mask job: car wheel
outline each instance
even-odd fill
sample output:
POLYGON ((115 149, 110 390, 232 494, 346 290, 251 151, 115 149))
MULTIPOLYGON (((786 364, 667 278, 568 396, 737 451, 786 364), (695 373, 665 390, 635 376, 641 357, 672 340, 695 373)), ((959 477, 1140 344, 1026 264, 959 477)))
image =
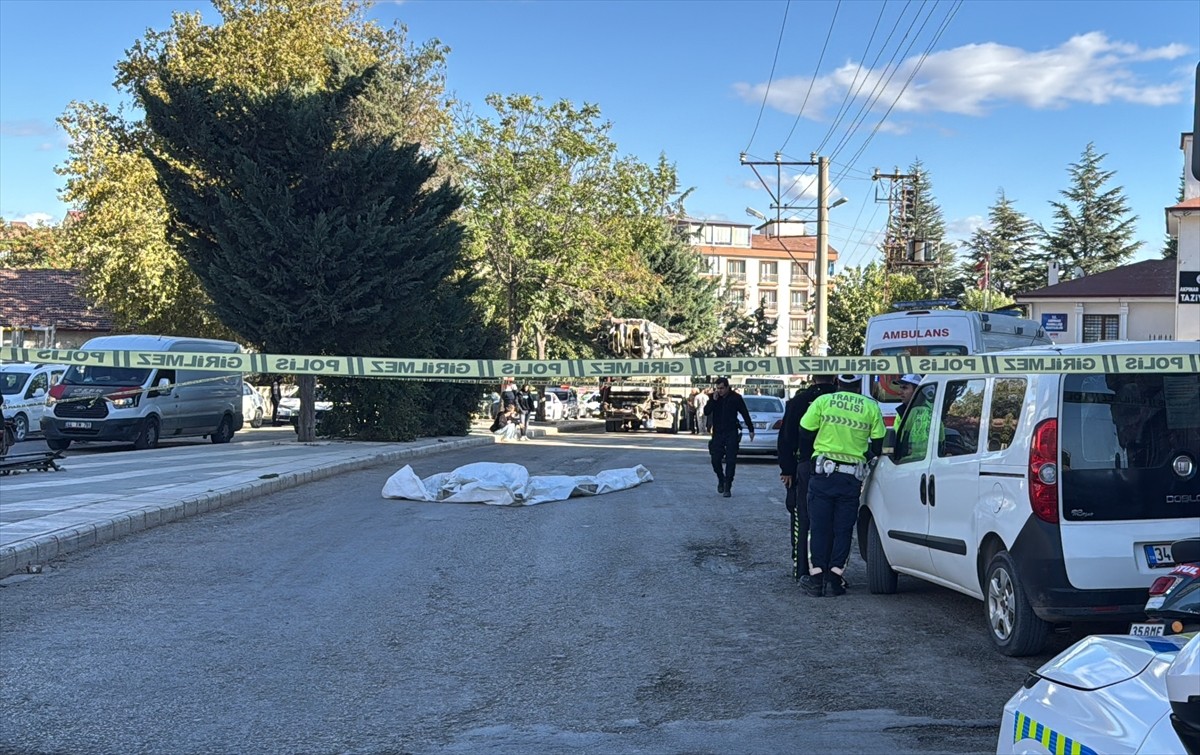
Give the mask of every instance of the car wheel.
POLYGON ((14 418, 13 423, 13 431, 15 442, 23 442, 28 437, 28 418, 22 413, 17 413, 14 418))
POLYGON ((990 637, 1001 653, 1010 656, 1025 656, 1038 653, 1045 647, 1052 626, 1035 614, 1024 592, 1011 556, 1004 550, 993 556, 986 573, 985 590, 985 608, 990 637))
POLYGON ((223 444, 231 441, 233 435, 232 422, 229 416, 225 415, 222 420, 216 431, 210 435, 210 441, 214 444, 223 444))
POLYGON ((135 440, 134 447, 139 450, 150 449, 157 447, 159 441, 160 433, 158 420, 153 417, 149 417, 144 423, 140 432, 135 440))
POLYGON ((72 441, 69 439, 55 439, 46 441, 48 448, 53 451, 62 451, 67 450, 70 446, 72 441))
POLYGON ((875 522, 872 518, 869 525, 867 540, 867 558, 868 586, 870 594, 896 594, 898 585, 898 575, 890 566, 883 548, 880 536, 875 522))
POLYGON ((255 411, 254 416, 251 421, 251 427, 256 428, 260 428, 263 424, 263 410, 256 407, 255 411))

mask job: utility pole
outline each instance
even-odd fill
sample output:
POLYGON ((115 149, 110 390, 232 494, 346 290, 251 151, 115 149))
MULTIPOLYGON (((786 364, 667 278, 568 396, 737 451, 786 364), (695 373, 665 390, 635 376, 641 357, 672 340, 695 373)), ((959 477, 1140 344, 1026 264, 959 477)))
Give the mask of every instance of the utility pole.
MULTIPOLYGON (((776 210, 776 230, 780 228, 782 212, 788 210, 811 209, 791 204, 785 204, 783 200, 782 166, 816 166, 818 170, 818 213, 816 247, 816 276, 814 282, 816 290, 816 305, 815 316, 817 328, 816 356, 825 356, 828 352, 828 228, 829 192, 828 157, 819 157, 813 152, 810 161, 782 161, 782 153, 776 152, 774 161, 747 161, 745 152, 740 154, 740 163, 751 167, 773 200, 770 208, 776 210), (759 172, 758 166, 776 166, 776 187, 774 192, 759 172)), ((837 203, 844 203, 844 198, 837 203)))
POLYGON ((816 254, 816 308, 817 330, 817 356, 826 356, 828 352, 828 217, 829 210, 828 195, 829 191, 828 158, 823 156, 817 157, 814 153, 818 166, 818 212, 816 254))

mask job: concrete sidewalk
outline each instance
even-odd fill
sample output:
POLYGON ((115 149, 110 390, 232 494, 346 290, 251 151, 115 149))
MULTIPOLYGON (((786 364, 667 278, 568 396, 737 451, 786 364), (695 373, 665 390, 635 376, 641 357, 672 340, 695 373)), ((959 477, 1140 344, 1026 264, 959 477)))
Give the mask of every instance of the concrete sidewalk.
MULTIPOLYGON (((496 438, 483 427, 473 426, 469 436, 426 438, 407 443, 375 443, 324 440, 309 444, 298 443, 289 427, 262 434, 263 440, 249 438, 225 445, 201 443, 133 452, 71 454, 61 461, 59 472, 29 472, 0 476, 0 578, 37 568, 57 557, 162 524, 346 472, 391 462, 403 467, 403 460, 441 451, 492 445, 496 438)), ((584 421, 530 427, 530 438, 542 438, 564 430, 589 429, 595 422, 584 421)))

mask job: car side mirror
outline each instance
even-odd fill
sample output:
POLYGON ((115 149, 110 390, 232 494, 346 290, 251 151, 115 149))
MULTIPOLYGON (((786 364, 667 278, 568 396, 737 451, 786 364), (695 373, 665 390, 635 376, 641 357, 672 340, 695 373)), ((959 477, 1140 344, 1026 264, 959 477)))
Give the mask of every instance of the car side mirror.
POLYGON ((886 430, 882 446, 883 454, 887 455, 894 451, 896 442, 896 432, 893 426, 886 429, 886 430))
POLYGON ((159 389, 163 389, 170 385, 170 379, 163 377, 158 380, 157 386, 159 389))
POLYGON ((45 396, 46 392, 43 388, 39 387, 40 388, 36 388, 32 394, 32 398, 40 398, 45 396))

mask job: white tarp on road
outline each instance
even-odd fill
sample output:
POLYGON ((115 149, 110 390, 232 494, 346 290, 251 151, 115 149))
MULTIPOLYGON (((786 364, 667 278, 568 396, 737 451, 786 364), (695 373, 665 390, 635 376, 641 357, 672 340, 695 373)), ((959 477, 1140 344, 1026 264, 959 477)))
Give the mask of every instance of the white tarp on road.
POLYGON ((480 462, 466 465, 449 472, 439 473, 421 480, 408 464, 391 476, 381 490, 384 498, 461 503, 480 503, 509 506, 531 505, 552 501, 565 500, 572 497, 598 495, 630 488, 653 480, 652 474, 642 464, 632 468, 605 470, 595 475, 558 475, 530 476, 527 469, 521 465, 508 463, 480 462))

